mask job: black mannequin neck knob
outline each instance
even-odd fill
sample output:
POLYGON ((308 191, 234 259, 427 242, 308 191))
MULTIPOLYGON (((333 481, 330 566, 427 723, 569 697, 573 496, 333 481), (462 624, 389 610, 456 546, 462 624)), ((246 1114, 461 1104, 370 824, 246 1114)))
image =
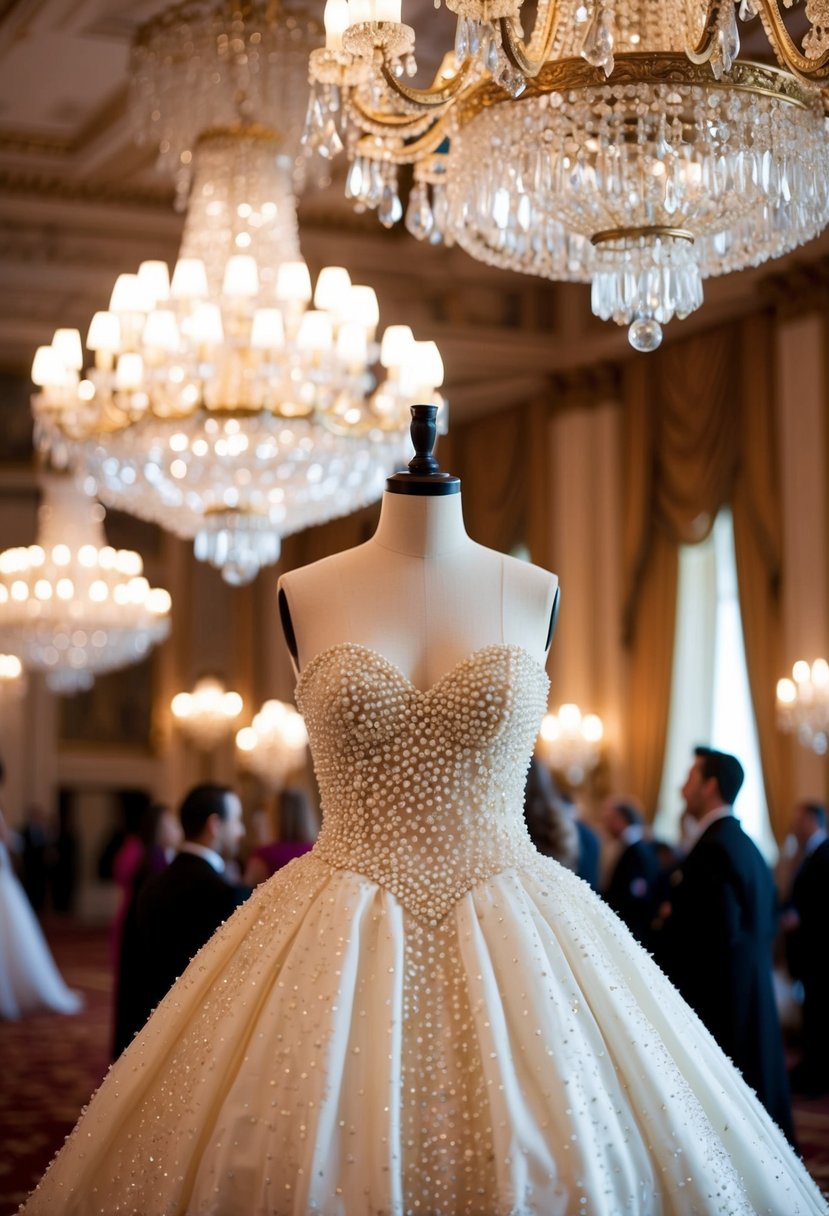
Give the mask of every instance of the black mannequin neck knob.
POLYGON ((407 471, 397 473, 387 479, 386 488, 388 492, 404 494, 427 495, 448 495, 460 492, 460 479, 441 470, 433 452, 437 434, 436 418, 437 406, 430 404, 416 404, 411 407, 412 420, 410 430, 415 455, 409 463, 407 471))

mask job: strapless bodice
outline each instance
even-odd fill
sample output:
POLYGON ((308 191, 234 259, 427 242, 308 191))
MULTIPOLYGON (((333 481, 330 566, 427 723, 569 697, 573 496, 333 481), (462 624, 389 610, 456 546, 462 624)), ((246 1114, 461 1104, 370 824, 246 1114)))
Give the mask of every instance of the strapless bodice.
POLYGON ((297 703, 305 718, 322 799, 323 825, 314 854, 337 868, 358 871, 392 892, 413 915, 427 924, 437 924, 469 889, 498 871, 537 857, 523 821, 523 793, 529 760, 546 703, 548 684, 546 673, 529 653, 514 644, 496 644, 480 649, 455 666, 426 691, 418 690, 392 662, 370 648, 345 642, 319 653, 303 672, 297 686, 297 703))

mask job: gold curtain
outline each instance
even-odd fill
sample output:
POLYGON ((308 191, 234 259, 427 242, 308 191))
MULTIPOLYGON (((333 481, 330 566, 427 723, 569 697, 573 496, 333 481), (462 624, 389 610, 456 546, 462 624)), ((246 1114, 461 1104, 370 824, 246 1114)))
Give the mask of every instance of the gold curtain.
POLYGON ((662 772, 669 706, 676 612, 678 545, 702 541, 709 533, 718 510, 730 497, 739 458, 739 329, 730 326, 673 344, 656 355, 630 364, 625 379, 625 411, 624 598, 623 634, 630 665, 630 693, 628 709, 628 761, 632 786, 650 815, 654 814, 662 772))
POLYGON ((776 454, 777 450, 774 404, 774 325, 772 317, 759 313, 743 322, 741 338, 740 445, 741 458, 736 474, 732 499, 738 581, 748 674, 757 727, 764 781, 772 830, 779 843, 785 838, 792 797, 791 756, 789 746, 777 730, 775 718, 775 682, 783 669, 781 583, 782 526, 776 454))
POLYGON ((538 520, 540 499, 537 490, 545 481, 546 429, 546 410, 540 402, 493 413, 453 428, 450 443, 440 449, 441 465, 461 478, 466 528, 472 538, 485 546, 508 553, 521 543, 527 545, 534 561, 544 564, 545 554, 534 550, 540 545, 538 520))

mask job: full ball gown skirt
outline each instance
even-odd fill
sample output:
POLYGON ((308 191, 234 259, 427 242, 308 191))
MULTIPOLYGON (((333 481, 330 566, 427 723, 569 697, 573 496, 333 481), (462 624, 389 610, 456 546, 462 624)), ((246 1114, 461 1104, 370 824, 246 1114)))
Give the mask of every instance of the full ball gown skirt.
POLYGON ((547 677, 533 658, 517 646, 499 644, 477 651, 422 693, 389 661, 366 647, 343 643, 317 655, 300 677, 296 699, 306 718, 325 810, 317 847, 263 884, 205 946, 110 1073, 24 1210, 28 1216, 112 1213, 248 1216, 642 1216, 646 1214, 824 1213, 821 1196, 785 1140, 694 1014, 626 929, 579 878, 534 851, 522 823, 524 773, 546 701, 547 677))
POLYGON ((24 890, 13 870, 6 846, 0 841, 0 1018, 12 1020, 37 1012, 48 1011, 69 1014, 77 1013, 84 1004, 81 996, 67 987, 53 959, 39 922, 24 890))

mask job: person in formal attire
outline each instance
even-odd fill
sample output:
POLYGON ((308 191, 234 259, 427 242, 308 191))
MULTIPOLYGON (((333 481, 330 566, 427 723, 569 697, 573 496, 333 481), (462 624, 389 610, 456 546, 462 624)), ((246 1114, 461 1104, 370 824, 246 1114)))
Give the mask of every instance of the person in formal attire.
POLYGON ((145 884, 138 899, 137 926, 144 963, 145 982, 142 1023, 220 924, 231 915, 247 893, 247 888, 234 887, 224 878, 225 858, 235 858, 244 832, 241 802, 231 789, 220 785, 204 784, 192 788, 182 802, 179 813, 184 840, 172 862, 145 884))
POLYGON ((55 860, 55 830, 44 808, 35 803, 28 808, 24 822, 18 833, 21 848, 22 884, 34 911, 40 914, 45 909, 50 878, 55 860))
POLYGON ((183 839, 180 819, 171 809, 160 803, 151 803, 145 810, 140 821, 138 835, 142 845, 142 857, 133 876, 121 924, 113 997, 113 1059, 120 1055, 146 1020, 147 965, 143 940, 138 927, 138 903, 145 884, 167 867, 176 855, 183 839))
POLYGON ((245 867, 244 883, 252 887, 266 880, 290 862, 310 850, 317 835, 317 828, 312 811, 310 801, 305 791, 297 787, 288 787, 280 793, 278 805, 278 840, 270 839, 259 844, 252 850, 245 867))
POLYGON ((610 907, 625 923, 640 943, 645 944, 649 937, 654 910, 654 895, 661 871, 657 855, 650 841, 646 839, 642 813, 632 800, 615 797, 607 800, 603 808, 602 825, 609 836, 619 844, 620 851, 603 894, 610 907))
POLYGON ((524 794, 524 815, 531 840, 540 853, 553 858, 575 872, 578 863, 579 839, 574 819, 562 806, 554 780, 547 767, 534 755, 530 762, 524 794))
POLYGON ((829 925, 829 839, 826 828, 826 810, 820 803, 806 801, 798 804, 792 816, 791 831, 799 846, 799 864, 794 875, 789 904, 783 918, 789 967, 793 977, 801 981, 803 989, 802 1028, 802 1060, 791 1070, 790 1079, 793 1091, 812 1097, 821 1096, 829 1090, 829 965, 827 961, 827 929, 829 925))
POLYGON ((736 757, 707 747, 698 747, 682 792, 688 814, 697 822, 697 834, 677 873, 669 901, 660 907, 654 944, 657 960, 759 1097, 765 1107, 791 1141, 794 1136, 780 1025, 774 995, 771 952, 777 926, 777 894, 767 863, 734 814, 733 804, 743 783, 743 769, 736 757))
POLYGON ((282 576, 280 612, 298 675, 295 699, 308 729, 325 817, 315 848, 263 883, 212 938, 110 1073, 24 1210, 27 1216, 92 1216, 119 1211, 188 1216, 403 1216, 576 1216, 714 1216, 825 1216, 825 1205, 795 1154, 697 1018, 625 927, 583 881, 532 846, 523 818, 524 777, 550 692, 546 668, 558 582, 547 572, 477 544, 464 531, 458 480, 433 471, 422 440, 433 433, 435 406, 414 406, 415 461, 388 481, 377 531, 366 544, 282 576))

